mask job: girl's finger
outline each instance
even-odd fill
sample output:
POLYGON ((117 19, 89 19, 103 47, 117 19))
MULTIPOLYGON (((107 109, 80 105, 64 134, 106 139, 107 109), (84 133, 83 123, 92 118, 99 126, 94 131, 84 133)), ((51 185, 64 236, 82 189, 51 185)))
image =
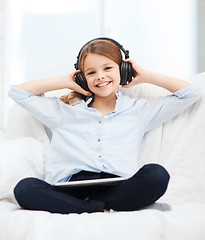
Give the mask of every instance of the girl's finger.
POLYGON ((72 89, 77 92, 86 96, 92 96, 92 93, 88 91, 86 91, 79 85, 75 82, 75 77, 80 71, 81 73, 81 70, 77 70, 75 71, 72 73, 71 73, 73 81, 73 82, 72 86, 73 85, 72 89))
POLYGON ((82 87, 81 88, 79 84, 78 86, 78 84, 74 82, 73 85, 74 83, 73 88, 73 90, 86 96, 92 96, 92 93, 88 91, 85 91, 82 87))
POLYGON ((135 85, 132 80, 131 82, 127 84, 122 86, 124 88, 129 88, 135 85))
POLYGON ((81 70, 77 70, 72 73, 71 74, 73 79, 74 79, 76 75, 80 72, 81 72, 81 70))
POLYGON ((130 62, 132 64, 136 64, 134 60, 128 58, 128 59, 123 60, 126 62, 130 62))

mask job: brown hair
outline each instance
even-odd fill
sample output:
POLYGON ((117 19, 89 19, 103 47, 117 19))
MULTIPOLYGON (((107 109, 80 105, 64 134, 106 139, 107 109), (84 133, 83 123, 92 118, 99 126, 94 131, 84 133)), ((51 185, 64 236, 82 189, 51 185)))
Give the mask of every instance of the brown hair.
MULTIPOLYGON (((81 51, 78 62, 78 67, 83 73, 84 71, 84 63, 85 59, 88 55, 90 53, 98 54, 106 57, 110 59, 119 65, 121 65, 120 64, 122 60, 122 55, 120 49, 117 45, 112 42, 108 40, 107 40, 98 39, 94 40, 85 45, 81 51)), ((74 91, 69 94, 65 96, 59 97, 61 98, 59 99, 68 104, 72 104, 73 105, 77 104, 78 100, 83 99, 85 99, 85 96, 81 94, 74 91)))

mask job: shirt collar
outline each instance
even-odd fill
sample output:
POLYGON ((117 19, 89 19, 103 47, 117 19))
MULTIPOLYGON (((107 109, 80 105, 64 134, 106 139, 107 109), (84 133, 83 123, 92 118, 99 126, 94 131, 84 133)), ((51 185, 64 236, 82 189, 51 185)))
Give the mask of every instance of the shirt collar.
POLYGON ((89 97, 91 96, 87 97, 86 97, 85 101, 86 105, 87 107, 93 99, 93 96, 89 97))
POLYGON ((116 94, 117 99, 119 99, 121 96, 122 94, 119 90, 116 94))
MULTIPOLYGON (((93 96, 89 97, 91 96, 87 97, 86 96, 85 102, 87 107, 89 104, 90 104, 93 98, 93 96)), ((116 94, 117 100, 117 102, 119 98, 120 98, 122 94, 119 90, 116 94)))

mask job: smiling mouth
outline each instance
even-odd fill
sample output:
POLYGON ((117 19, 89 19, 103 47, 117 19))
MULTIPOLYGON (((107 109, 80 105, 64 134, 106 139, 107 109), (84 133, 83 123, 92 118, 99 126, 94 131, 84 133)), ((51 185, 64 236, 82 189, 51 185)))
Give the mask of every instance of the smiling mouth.
POLYGON ((110 84, 112 82, 110 81, 108 82, 104 82, 100 84, 97 84, 96 87, 101 88, 106 86, 110 84))

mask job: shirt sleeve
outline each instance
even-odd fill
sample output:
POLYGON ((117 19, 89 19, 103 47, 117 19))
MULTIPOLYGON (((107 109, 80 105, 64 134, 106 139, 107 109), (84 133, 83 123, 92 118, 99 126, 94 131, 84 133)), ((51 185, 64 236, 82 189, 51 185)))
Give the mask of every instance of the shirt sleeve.
POLYGON ((15 88, 13 85, 10 89, 8 94, 10 98, 20 105, 23 108, 40 121, 44 124, 51 129, 53 129, 57 126, 60 119, 61 114, 60 113, 60 100, 56 97, 47 97, 43 94, 39 95, 34 94, 21 89, 15 88))
POLYGON ((144 126, 144 129, 145 133, 161 125, 165 122, 171 119, 177 115, 185 110, 197 101, 199 100, 202 94, 201 88, 195 85, 192 85, 179 90, 175 92, 170 95, 153 100, 149 99, 145 100, 145 101, 142 108, 142 114, 144 126))

